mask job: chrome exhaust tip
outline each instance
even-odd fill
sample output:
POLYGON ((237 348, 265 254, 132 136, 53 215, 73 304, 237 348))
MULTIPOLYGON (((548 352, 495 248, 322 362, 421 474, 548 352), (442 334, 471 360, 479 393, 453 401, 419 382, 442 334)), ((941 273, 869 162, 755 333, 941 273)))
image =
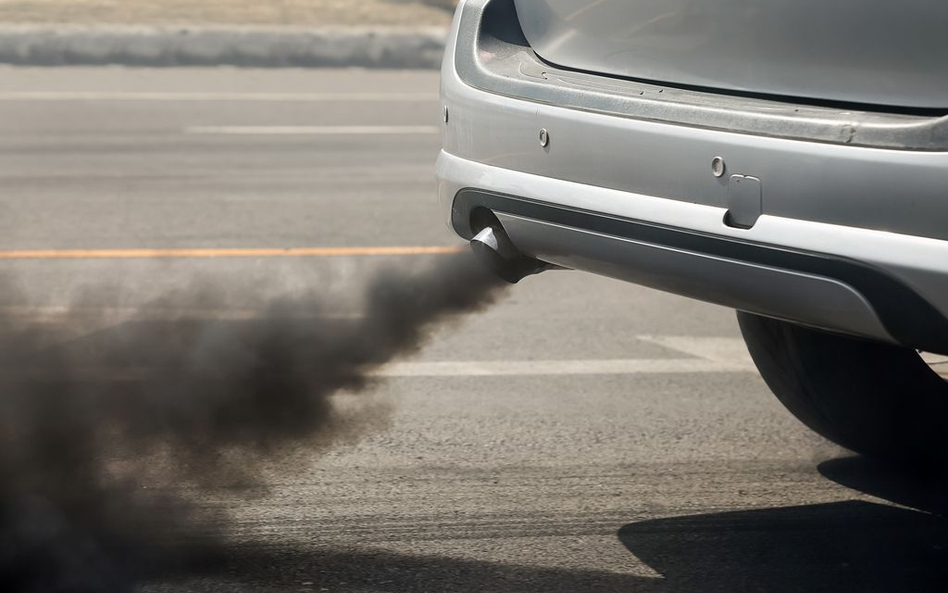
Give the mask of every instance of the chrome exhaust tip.
POLYGON ((478 258, 482 262, 496 275, 508 283, 515 284, 525 277, 549 269, 553 266, 522 254, 514 245, 502 227, 487 226, 470 241, 471 249, 478 258))

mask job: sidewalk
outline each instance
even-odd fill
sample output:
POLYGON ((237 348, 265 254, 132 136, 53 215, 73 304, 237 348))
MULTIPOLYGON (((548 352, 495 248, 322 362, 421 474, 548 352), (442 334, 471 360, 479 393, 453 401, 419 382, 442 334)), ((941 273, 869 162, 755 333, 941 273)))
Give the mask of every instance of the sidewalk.
POLYGON ((32 0, 28 3, 12 0, 0 0, 0 63, 27 65, 87 65, 116 64, 142 66, 226 65, 264 67, 309 67, 438 68, 454 0, 286 0, 268 3, 250 3, 243 0, 220 0, 204 4, 193 0, 127 0, 119 4, 103 0, 32 0))

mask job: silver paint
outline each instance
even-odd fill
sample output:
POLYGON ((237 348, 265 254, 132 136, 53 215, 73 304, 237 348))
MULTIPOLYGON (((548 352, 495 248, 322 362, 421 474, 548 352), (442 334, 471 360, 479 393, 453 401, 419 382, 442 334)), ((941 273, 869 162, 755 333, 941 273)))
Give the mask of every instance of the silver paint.
MULTIPOLYGON (((442 72, 442 99, 452 110, 452 127, 446 128, 437 168, 439 199, 449 221, 455 195, 461 188, 479 188, 579 209, 671 226, 736 240, 829 254, 870 264, 901 280, 948 317, 948 152, 883 149, 724 131, 553 105, 485 91, 464 82, 456 65, 477 63, 471 55, 459 56, 457 51, 475 52, 477 45, 457 43, 471 31, 458 31, 468 8, 479 12, 485 0, 470 0, 462 5, 450 36, 442 72), (708 162, 725 153, 729 173, 759 178, 765 191, 761 215, 751 229, 730 228, 723 221, 729 203, 726 179, 708 175, 708 162), (558 150, 548 153, 536 151, 537 129, 556 130, 558 150)), ((791 303, 766 296, 733 276, 747 273, 746 262, 716 261, 716 275, 702 275, 703 254, 679 254, 654 271, 684 280, 701 278, 688 289, 673 289, 690 296, 879 339, 887 339, 863 298, 833 280, 766 268, 768 288, 802 296, 791 303), (807 296, 846 306, 830 316, 807 296)), ((519 249, 541 251, 553 262, 642 282, 643 250, 654 246, 615 244, 616 239, 522 219, 510 236, 519 249)), ((570 90, 570 100, 581 104, 587 95, 570 90)), ((591 102, 604 93, 588 92, 591 102)))
POLYGON ((762 213, 762 191, 760 179, 751 176, 731 175, 728 184, 728 208, 725 223, 736 228, 750 229, 755 225, 762 213))
POLYGON ((905 107, 948 108, 948 2, 927 0, 636 0, 515 0, 522 27, 533 49, 547 61, 566 67, 675 84, 796 97, 905 107))
POLYGON ((729 173, 758 177, 767 190, 763 214, 930 237, 948 239, 948 152, 893 150, 801 141, 662 123, 564 108, 485 92, 465 84, 456 68, 455 49, 474 52, 474 47, 459 48, 451 35, 442 72, 443 101, 453 110, 451 127, 446 130, 443 146, 448 152, 478 162, 584 184, 727 208, 727 185, 708 174, 708 164, 715 155, 726 155, 729 173), (556 149, 548 154, 536 150, 537 132, 542 126, 557 133, 556 149))
MULTIPOLYGON (((511 170, 467 160, 441 151, 436 168, 439 196, 444 211, 449 217, 455 196, 461 188, 475 187, 563 206, 690 230, 725 238, 818 253, 828 253, 869 264, 888 273, 914 290, 948 317, 948 241, 764 215, 760 217, 751 229, 736 229, 724 224, 725 208, 630 193, 511 170)), ((598 273, 609 267, 608 275, 630 279, 646 263, 636 256, 618 260, 608 254, 616 246, 614 237, 605 242, 595 233, 584 233, 589 245, 583 248, 586 254, 599 253, 604 260, 593 257, 567 259, 562 253, 552 263, 598 273), (629 267, 621 273, 617 266, 629 267)), ((727 274, 745 274, 745 268, 735 265, 720 277, 703 280, 704 284, 686 293, 692 297, 755 310, 790 319, 800 317, 797 309, 776 313, 772 302, 755 302, 751 294, 726 299, 719 298, 721 286, 734 288, 736 280, 727 274)), ((784 270, 784 276, 768 275, 774 287, 789 294, 798 294, 797 306, 806 308, 815 303, 807 298, 811 293, 800 284, 801 274, 784 270)), ((873 324, 859 326, 849 323, 844 327, 827 320, 821 327, 879 338, 878 328, 873 324)), ((530 255, 544 259, 536 248, 529 248, 536 237, 505 227, 518 248, 530 255)), ((698 268, 679 267, 665 271, 670 275, 702 274, 698 268)), ((577 241, 572 229, 563 228, 562 240, 577 241)), ((691 261, 697 266, 707 260, 698 258, 691 261)))
POLYGON ((466 0, 457 13, 456 36, 449 40, 457 74, 464 83, 492 94, 612 116, 764 136, 837 144, 906 150, 948 151, 948 115, 883 113, 877 111, 853 110, 851 106, 814 105, 676 88, 561 69, 541 61, 522 38, 512 0, 466 0))

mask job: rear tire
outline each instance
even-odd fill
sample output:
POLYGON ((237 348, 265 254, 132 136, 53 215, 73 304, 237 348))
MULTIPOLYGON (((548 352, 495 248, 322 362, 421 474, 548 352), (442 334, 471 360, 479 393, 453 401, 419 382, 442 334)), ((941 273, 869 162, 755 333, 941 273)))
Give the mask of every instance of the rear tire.
POLYGON ((836 443, 859 453, 902 461, 943 461, 948 458, 948 383, 932 370, 914 350, 832 334, 739 311, 738 318, 742 333, 751 355, 764 380, 777 397, 792 414, 817 433, 836 443))

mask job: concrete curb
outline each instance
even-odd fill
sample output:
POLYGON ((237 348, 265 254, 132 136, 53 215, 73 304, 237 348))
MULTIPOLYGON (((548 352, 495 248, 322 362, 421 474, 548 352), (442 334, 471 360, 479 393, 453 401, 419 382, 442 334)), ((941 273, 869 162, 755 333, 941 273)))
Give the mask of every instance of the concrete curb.
POLYGON ((284 27, 151 27, 145 26, 97 27, 9 25, 0 27, 0 63, 35 66, 76 65, 189 66, 226 65, 250 67, 348 67, 422 69, 439 67, 445 44, 446 29, 437 27, 411 28, 358 28, 346 27, 315 29, 284 27))

